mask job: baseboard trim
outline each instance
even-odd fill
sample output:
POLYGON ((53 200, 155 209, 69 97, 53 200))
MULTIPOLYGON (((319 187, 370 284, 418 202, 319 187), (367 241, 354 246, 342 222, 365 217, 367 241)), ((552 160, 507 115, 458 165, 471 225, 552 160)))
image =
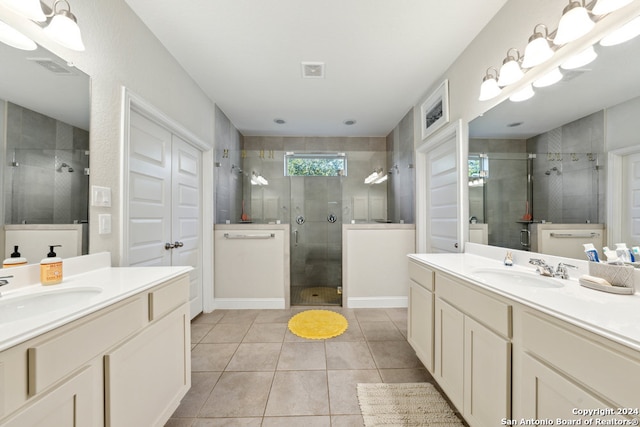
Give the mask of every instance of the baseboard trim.
POLYGON ((263 298, 259 299, 253 298, 240 298, 236 299, 232 298, 216 298, 214 301, 214 310, 217 309, 285 309, 285 300, 280 298, 263 298))
POLYGON ((391 296, 387 297, 351 297, 347 298, 347 308, 404 308, 408 307, 408 297, 396 297, 391 296))

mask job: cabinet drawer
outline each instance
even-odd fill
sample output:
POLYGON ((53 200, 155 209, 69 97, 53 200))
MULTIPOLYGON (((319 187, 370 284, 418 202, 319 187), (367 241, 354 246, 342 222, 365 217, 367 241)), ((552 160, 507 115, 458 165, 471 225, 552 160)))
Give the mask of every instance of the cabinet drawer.
POLYGON ((438 273, 436 276, 436 292, 437 296, 489 328, 493 330, 500 335, 507 338, 511 338, 511 306, 508 304, 464 285, 444 275, 438 273))
POLYGON ((420 265, 413 261, 409 261, 409 277, 414 281, 419 284, 423 287, 433 292, 434 286, 434 272, 426 267, 420 265))
POLYGON ((188 301, 189 297, 189 275, 184 275, 167 283, 166 285, 149 292, 149 320, 152 321, 159 318, 188 301))
POLYGON ((33 396, 98 355, 141 328, 147 323, 145 299, 141 296, 131 299, 104 313, 80 322, 73 329, 69 329, 45 341, 28 348, 28 387, 29 395, 33 396))
POLYGON ((611 400, 621 407, 638 407, 638 378, 640 378, 640 357, 633 352, 588 332, 556 320, 552 320, 527 310, 522 317, 522 341, 526 352, 535 354, 566 374, 577 379, 591 389, 611 400))

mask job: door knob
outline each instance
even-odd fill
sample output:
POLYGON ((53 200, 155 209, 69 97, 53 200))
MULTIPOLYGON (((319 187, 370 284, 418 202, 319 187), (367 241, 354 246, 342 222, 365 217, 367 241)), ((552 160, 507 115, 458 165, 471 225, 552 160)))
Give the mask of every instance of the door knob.
POLYGON ((164 245, 165 250, 169 250, 174 248, 176 246, 173 244, 169 243, 165 243, 165 247, 164 245))
POLYGON ((174 243, 174 247, 176 248, 183 247, 185 243, 177 241, 174 243))

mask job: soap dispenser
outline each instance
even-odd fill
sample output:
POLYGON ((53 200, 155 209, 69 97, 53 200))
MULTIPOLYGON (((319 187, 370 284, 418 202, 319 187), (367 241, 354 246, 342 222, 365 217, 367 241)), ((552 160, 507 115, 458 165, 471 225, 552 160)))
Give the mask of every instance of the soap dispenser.
POLYGON ((61 247, 61 245, 50 245, 50 252, 46 255, 48 256, 40 261, 40 280, 42 285, 54 285, 59 283, 63 280, 62 260, 54 251, 54 247, 61 247))
POLYGON ((18 251, 19 247, 20 246, 14 246, 14 251, 10 256, 10 258, 5 259, 3 262, 3 268, 22 266, 27 264, 27 259, 21 256, 20 252, 18 251))

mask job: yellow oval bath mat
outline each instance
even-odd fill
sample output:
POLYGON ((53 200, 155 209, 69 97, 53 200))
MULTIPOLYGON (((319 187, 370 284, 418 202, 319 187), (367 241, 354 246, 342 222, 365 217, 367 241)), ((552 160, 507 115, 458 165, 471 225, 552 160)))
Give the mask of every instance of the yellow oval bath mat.
POLYGON ((290 331, 294 334, 300 337, 310 339, 326 339, 338 336, 345 332, 348 327, 348 323, 345 317, 338 313, 326 310, 307 310, 293 316, 289 321, 288 326, 290 331))

